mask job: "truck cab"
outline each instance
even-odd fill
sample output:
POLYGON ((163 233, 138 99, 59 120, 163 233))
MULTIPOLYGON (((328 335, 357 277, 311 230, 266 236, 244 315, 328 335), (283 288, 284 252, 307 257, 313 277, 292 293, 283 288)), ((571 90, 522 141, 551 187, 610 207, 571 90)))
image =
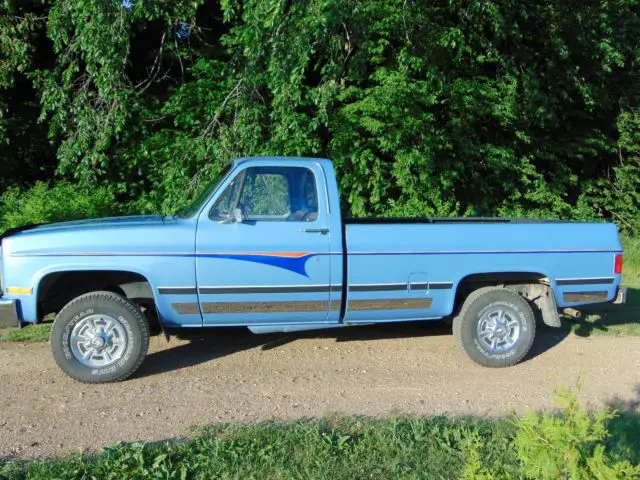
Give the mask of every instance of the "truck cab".
MULTIPOLYGON (((325 160, 314 160, 271 158, 258 160, 244 159, 237 162, 216 191, 197 215, 198 226, 195 238, 196 264, 196 279, 199 302, 203 325, 286 325, 298 323, 330 324, 339 322, 343 274, 343 238, 337 186, 332 164, 325 160)), ((180 301, 176 295, 170 301, 180 301)))

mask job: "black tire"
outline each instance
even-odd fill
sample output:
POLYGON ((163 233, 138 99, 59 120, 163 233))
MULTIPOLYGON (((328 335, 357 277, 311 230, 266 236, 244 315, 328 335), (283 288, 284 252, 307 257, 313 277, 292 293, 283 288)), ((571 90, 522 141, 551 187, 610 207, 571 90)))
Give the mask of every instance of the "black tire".
MULTIPOLYGON (((50 335, 50 344, 54 359, 62 371, 75 380, 85 383, 104 383, 121 381, 133 374, 142 364, 148 349, 150 333, 147 321, 139 307, 121 295, 106 291, 99 291, 82 295, 71 301, 60 311, 55 320, 50 335), (86 325, 102 328, 98 342, 113 342, 112 335, 106 335, 104 324, 111 321, 118 328, 109 330, 115 332, 116 340, 121 346, 116 348, 116 354, 120 356, 104 366, 91 365, 95 356, 91 355, 87 364, 80 360, 78 352, 82 353, 86 343, 78 347, 77 342, 72 344, 72 333, 76 327, 80 328, 86 325)), ((95 330, 87 326, 90 331, 85 338, 95 338, 95 330)), ((104 361, 105 354, 96 354, 96 356, 104 361)))
POLYGON ((487 287, 472 292, 466 300, 459 314, 453 321, 453 332, 459 347, 472 361, 483 366, 498 368, 511 366, 520 362, 529 351, 534 341, 536 324, 534 314, 527 300, 515 292, 500 287, 487 287), (513 325, 511 328, 503 328, 500 333, 505 331, 514 332, 516 327, 520 330, 516 339, 511 346, 508 339, 503 345, 503 350, 491 349, 487 343, 492 339, 487 336, 481 335, 478 330, 487 325, 487 320, 500 315, 496 310, 505 312, 513 325))

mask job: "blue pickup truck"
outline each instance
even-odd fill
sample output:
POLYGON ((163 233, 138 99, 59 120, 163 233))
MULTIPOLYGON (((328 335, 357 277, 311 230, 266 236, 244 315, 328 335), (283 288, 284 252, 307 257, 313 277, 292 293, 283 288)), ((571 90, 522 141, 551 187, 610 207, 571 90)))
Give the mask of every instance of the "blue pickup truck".
POLYGON ((78 221, 27 227, 6 232, 1 242, 1 277, 0 323, 14 325, 39 322, 46 314, 57 313, 49 339, 53 355, 61 370, 78 381, 97 383, 127 379, 142 363, 147 351, 152 317, 166 330, 226 326, 247 326, 253 333, 286 332, 378 323, 452 318, 454 335, 461 350, 476 363, 491 367, 505 367, 521 361, 533 343, 537 320, 559 327, 561 310, 591 303, 624 301, 624 290, 621 286, 622 248, 615 224, 483 218, 351 219, 341 216, 338 187, 332 163, 326 159, 263 157, 236 159, 189 208, 173 216, 139 216, 78 221))

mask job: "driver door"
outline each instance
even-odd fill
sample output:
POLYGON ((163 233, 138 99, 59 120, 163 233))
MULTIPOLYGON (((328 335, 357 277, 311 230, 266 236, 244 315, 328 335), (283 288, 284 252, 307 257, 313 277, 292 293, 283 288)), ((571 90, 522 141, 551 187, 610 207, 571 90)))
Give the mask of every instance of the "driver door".
POLYGON ((260 161, 242 165, 219 191, 210 208, 201 213, 196 236, 196 272, 200 307, 205 325, 232 325, 310 323, 327 323, 331 288, 327 202, 318 201, 320 195, 324 195, 323 173, 318 165, 288 160, 286 166, 260 161))

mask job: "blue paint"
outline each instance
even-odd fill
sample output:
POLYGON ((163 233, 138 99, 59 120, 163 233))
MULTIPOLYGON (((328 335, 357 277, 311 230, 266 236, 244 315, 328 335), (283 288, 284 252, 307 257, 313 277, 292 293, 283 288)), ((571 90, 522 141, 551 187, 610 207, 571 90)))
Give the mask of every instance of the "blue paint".
POLYGON ((308 260, 316 254, 310 254, 300 258, 281 257, 273 255, 260 255, 224 254, 206 253, 204 254, 197 254, 197 257, 202 258, 214 258, 237 260, 247 262, 252 262, 267 265, 286 270, 296 273, 305 277, 308 277, 305 267, 308 260))

